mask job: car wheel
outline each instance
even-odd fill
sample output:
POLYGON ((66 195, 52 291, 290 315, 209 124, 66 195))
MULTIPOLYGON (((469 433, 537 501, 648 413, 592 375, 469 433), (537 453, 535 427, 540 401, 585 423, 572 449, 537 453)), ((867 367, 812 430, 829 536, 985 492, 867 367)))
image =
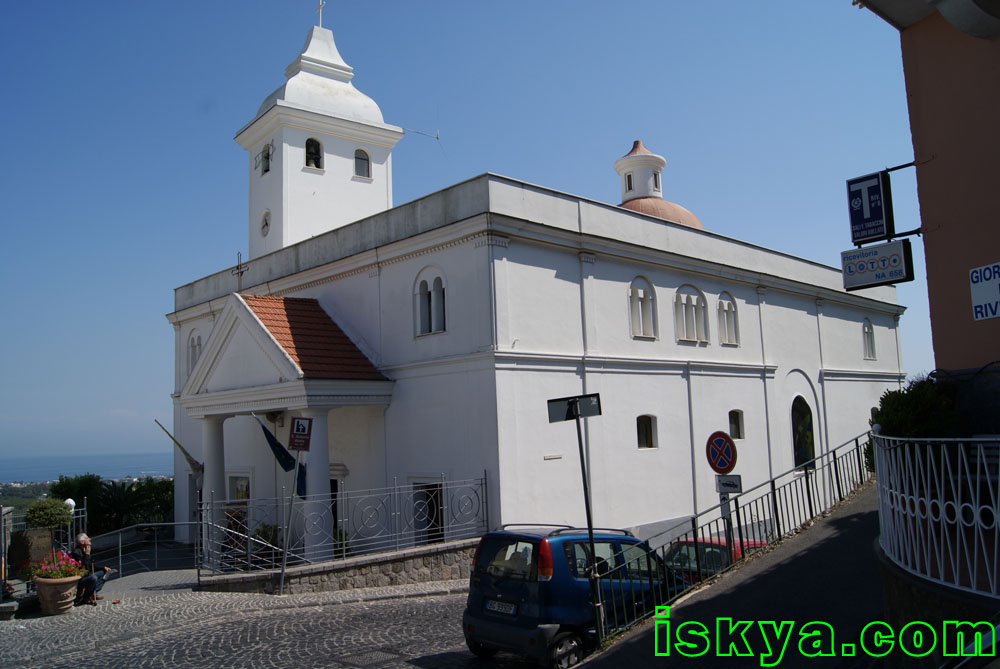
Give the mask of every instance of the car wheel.
POLYGON ((563 633, 556 636, 549 648, 549 662, 548 666, 553 669, 566 669, 575 665, 581 661, 583 656, 582 646, 579 635, 573 633, 563 633))
POLYGON ((485 659, 493 657, 498 651, 497 649, 486 646, 474 641, 466 639, 466 642, 469 649, 477 657, 485 659))

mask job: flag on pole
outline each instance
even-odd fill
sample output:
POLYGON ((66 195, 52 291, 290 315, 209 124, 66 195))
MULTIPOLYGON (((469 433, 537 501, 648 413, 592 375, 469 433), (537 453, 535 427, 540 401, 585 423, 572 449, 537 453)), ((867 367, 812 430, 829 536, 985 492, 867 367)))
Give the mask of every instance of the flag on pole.
POLYGON ((167 435, 181 452, 193 473, 202 475, 204 468, 203 464, 194 459, 190 454, 171 434, 158 420, 154 419, 154 421, 167 435))
MULTIPOLYGON (((278 463, 286 473, 295 469, 296 459, 280 442, 277 438, 255 414, 251 414, 259 423, 263 431, 265 438, 275 457, 278 463)), ((301 497, 305 498, 306 494, 306 489, 305 464, 301 463, 299 465, 297 483, 297 494, 301 497)))

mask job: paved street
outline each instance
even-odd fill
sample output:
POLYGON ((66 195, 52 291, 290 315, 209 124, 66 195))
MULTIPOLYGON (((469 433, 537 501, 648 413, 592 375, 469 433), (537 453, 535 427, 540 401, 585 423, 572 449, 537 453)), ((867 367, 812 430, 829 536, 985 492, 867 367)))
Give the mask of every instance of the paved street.
MULTIPOLYGON (((196 592, 183 583, 142 585, 158 578, 154 575, 139 575, 110 581, 102 593, 107 597, 96 607, 76 607, 70 614, 53 617, 36 617, 0 622, 0 667, 129 667, 320 667, 343 668, 370 667, 482 667, 465 648, 460 625, 467 582, 459 581, 340 593, 318 593, 282 597, 196 592)), ((499 669, 535 666, 512 656, 501 656, 491 664, 499 669)))
MULTIPOLYGON (((536 665, 503 653, 490 663, 480 662, 465 649, 460 624, 467 584, 465 580, 349 591, 281 596, 195 592, 193 570, 139 574, 109 581, 102 594, 107 598, 96 607, 76 607, 70 614, 52 617, 35 616, 0 622, 0 667, 197 667, 466 668, 525 669, 536 665)), ((671 619, 710 621, 721 614, 748 619, 829 621, 842 641, 855 641, 861 624, 881 617, 881 591, 872 543, 877 533, 874 488, 870 486, 809 529, 790 538, 672 607, 671 619)), ((660 667, 706 661, 654 656, 652 625, 646 624, 589 660, 589 667, 660 667)), ((810 666, 871 666, 871 662, 861 658, 811 659, 810 666)), ((722 659, 726 667, 759 666, 759 657, 722 659)), ((803 658, 792 652, 781 666, 799 666, 803 658)), ((760 640, 750 635, 755 648, 760 648, 760 640)))

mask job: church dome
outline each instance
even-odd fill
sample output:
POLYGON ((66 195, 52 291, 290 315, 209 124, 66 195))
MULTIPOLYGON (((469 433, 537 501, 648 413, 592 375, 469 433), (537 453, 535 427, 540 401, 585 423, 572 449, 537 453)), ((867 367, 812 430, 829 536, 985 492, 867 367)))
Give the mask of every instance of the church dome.
POLYGON ((261 105, 257 113, 258 117, 278 103, 341 118, 367 123, 382 125, 384 121, 378 105, 369 97, 355 88, 351 82, 353 70, 341 57, 335 44, 332 31, 317 26, 312 28, 301 53, 285 70, 286 83, 271 94, 261 105))
POLYGON ((666 163, 666 159, 649 151, 640 140, 635 140, 631 150, 615 162, 614 168, 621 178, 622 202, 619 206, 634 211, 704 231, 704 226, 693 213, 680 205, 663 199, 661 178, 662 170, 666 163))
POLYGON ((641 197, 629 200, 619 205, 623 208, 659 218, 704 231, 704 226, 694 214, 681 205, 667 201, 659 197, 641 197))

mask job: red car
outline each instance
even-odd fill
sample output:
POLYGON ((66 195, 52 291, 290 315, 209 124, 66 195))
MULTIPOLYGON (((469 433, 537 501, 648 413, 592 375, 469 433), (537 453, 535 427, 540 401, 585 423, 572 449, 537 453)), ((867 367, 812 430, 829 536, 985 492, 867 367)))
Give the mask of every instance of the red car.
POLYGON ((680 539, 671 544, 663 556, 665 563, 676 571, 688 584, 693 584, 722 572, 735 562, 766 545, 763 541, 745 540, 741 543, 738 539, 734 539, 728 550, 724 537, 710 537, 698 540, 690 539, 680 539))

